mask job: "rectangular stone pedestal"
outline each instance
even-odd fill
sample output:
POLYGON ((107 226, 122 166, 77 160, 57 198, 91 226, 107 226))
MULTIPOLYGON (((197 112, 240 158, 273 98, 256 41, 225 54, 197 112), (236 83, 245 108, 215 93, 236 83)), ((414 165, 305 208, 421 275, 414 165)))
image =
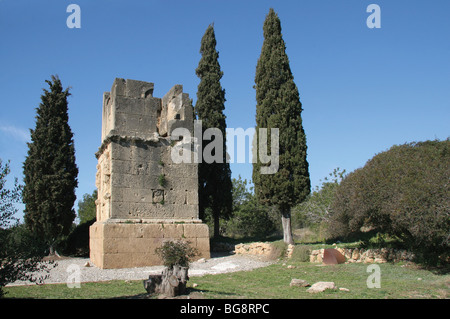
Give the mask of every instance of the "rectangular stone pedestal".
POLYGON ((202 223, 157 222, 153 223, 140 223, 112 222, 110 220, 106 222, 96 222, 90 228, 90 258, 94 265, 102 269, 144 267, 158 265, 162 265, 162 260, 155 254, 155 249, 161 246, 164 241, 171 240, 182 240, 190 242, 190 245, 198 250, 200 255, 195 258, 210 258, 209 230, 207 225, 202 223))

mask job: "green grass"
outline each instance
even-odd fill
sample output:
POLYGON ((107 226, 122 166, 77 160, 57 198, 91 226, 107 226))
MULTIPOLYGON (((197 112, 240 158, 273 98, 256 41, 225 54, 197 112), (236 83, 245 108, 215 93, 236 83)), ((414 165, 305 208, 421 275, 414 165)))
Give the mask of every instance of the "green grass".
POLYGON ((212 275, 196 278, 191 278, 190 282, 199 284, 195 289, 202 291, 207 298, 257 298, 270 299, 275 298, 279 299, 306 298, 327 298, 340 299, 349 298, 356 299, 361 298, 365 299, 404 298, 450 298, 450 276, 436 275, 429 271, 418 269, 412 269, 391 264, 381 264, 381 288, 367 288, 367 279, 370 274, 366 272, 367 264, 344 264, 329 266, 322 266, 317 264, 293 262, 286 265, 278 264, 248 272, 244 272, 216 275, 212 275), (324 293, 310 294, 306 288, 296 287, 290 287, 289 282, 294 278, 305 279, 311 284, 320 281, 333 281, 338 288, 344 287, 350 290, 349 292, 338 291, 325 291, 324 293), (290 270, 287 265, 296 266, 290 270))
POLYGON ((5 298, 25 298, 48 299, 94 299, 115 298, 137 296, 146 292, 141 281, 129 281, 117 280, 115 281, 95 282, 81 283, 80 288, 70 288, 65 284, 57 284, 37 285, 21 286, 5 287, 4 290, 7 293, 5 298))
MULTIPOLYGON (((380 299, 391 298, 395 299, 410 298, 450 298, 450 275, 440 275, 428 270, 420 269, 416 266, 397 264, 380 264, 381 276, 381 288, 368 288, 366 282, 370 273, 366 273, 368 264, 345 264, 325 266, 310 263, 287 260, 262 268, 251 271, 196 277, 191 277, 188 286, 190 292, 207 298, 236 299, 254 298, 269 299, 313 299, 317 298, 340 299, 350 298, 355 299, 380 299), (326 291, 322 293, 314 294, 307 293, 307 288, 288 286, 292 278, 305 279, 311 284, 320 281, 334 281, 337 287, 348 288, 350 292, 338 291, 326 291), (288 269, 287 265, 296 266, 288 269), (198 284, 194 289, 193 283, 198 284)), ((61 284, 8 287, 5 288, 6 298, 20 298, 83 299, 142 297, 145 293, 142 281, 107 281, 109 282, 82 283, 80 288, 68 288, 66 284, 61 284)))

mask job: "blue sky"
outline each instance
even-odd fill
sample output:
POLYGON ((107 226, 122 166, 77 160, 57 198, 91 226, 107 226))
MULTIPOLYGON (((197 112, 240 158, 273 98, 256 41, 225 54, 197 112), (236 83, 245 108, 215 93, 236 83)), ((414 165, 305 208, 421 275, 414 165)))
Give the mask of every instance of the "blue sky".
MULTIPOLYGON (((162 97, 174 84, 182 84, 195 103, 199 80, 194 73, 200 58, 200 40, 209 24, 214 22, 220 64, 224 74, 221 84, 226 91, 227 127, 244 129, 255 126, 255 104, 254 75, 263 40, 262 25, 269 8, 273 7, 280 17, 290 63, 304 109, 302 116, 307 139, 310 173, 313 187, 337 167, 351 171, 363 166, 370 158, 395 144, 432 139, 445 139, 450 136, 450 1, 356 0, 234 1, 210 1, 62 0, 44 1, 0 0, 0 91, 1 95, 0 132, 0 159, 11 160, 12 176, 22 180, 22 165, 26 155, 30 128, 34 128, 36 111, 46 81, 53 74, 58 74, 64 86, 70 86, 72 95, 69 99, 69 117, 74 136, 79 177, 78 199, 95 189, 96 160, 94 155, 101 143, 102 93, 110 90, 115 77, 155 82, 154 96, 162 97), (66 26, 67 6, 73 2, 81 7, 81 29, 71 29, 66 26), (366 7, 373 2, 381 7, 381 29, 368 29, 366 7)), ((252 165, 248 164, 231 164, 233 177, 251 179, 252 165)))

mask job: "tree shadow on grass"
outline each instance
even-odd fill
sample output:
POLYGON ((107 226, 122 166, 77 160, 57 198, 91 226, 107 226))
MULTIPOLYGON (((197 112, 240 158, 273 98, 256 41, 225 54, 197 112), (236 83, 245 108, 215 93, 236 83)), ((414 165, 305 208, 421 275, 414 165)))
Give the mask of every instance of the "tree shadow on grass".
POLYGON ((153 294, 144 293, 135 295, 128 296, 124 296, 113 298, 111 299, 210 299, 204 295, 206 294, 209 296, 213 295, 217 298, 235 298, 240 297, 234 293, 221 292, 213 291, 205 289, 197 289, 192 287, 188 287, 185 294, 179 296, 173 297, 168 297, 163 295, 153 294))

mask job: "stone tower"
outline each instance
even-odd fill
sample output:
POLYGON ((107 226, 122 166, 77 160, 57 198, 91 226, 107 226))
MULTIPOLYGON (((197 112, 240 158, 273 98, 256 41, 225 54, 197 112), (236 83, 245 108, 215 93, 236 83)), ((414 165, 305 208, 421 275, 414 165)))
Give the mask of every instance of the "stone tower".
POLYGON ((172 131, 176 128, 187 128, 193 136, 193 111, 188 94, 182 92, 182 85, 176 85, 162 98, 153 97, 153 83, 115 78, 111 91, 103 94, 102 143, 96 155, 98 161, 96 179, 96 185, 98 189, 97 210, 97 221, 90 227, 90 259, 98 268, 122 268, 147 266, 161 264, 161 260, 155 254, 155 248, 159 247, 166 239, 184 239, 201 252, 199 258, 210 258, 208 225, 202 223, 198 216, 198 163, 173 163, 171 156, 172 150, 180 141, 171 138, 172 131))

